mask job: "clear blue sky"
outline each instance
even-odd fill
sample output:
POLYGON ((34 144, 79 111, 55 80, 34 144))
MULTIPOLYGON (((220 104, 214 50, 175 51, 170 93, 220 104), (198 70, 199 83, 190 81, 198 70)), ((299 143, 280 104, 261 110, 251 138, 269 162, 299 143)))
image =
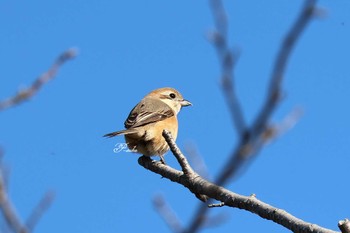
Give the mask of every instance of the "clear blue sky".
MULTIPOLYGON (((5 150, 5 163, 11 169, 9 192, 22 218, 26 218, 45 191, 55 190, 56 198, 51 208, 44 215, 36 229, 37 233, 52 232, 168 232, 168 228, 152 207, 151 199, 157 194, 162 193, 184 224, 188 223, 198 203, 197 199, 186 189, 144 169, 137 162, 138 155, 129 153, 113 153, 114 143, 123 142, 123 138, 104 139, 101 135, 123 127, 123 123, 131 108, 148 92, 159 87, 169 86, 177 88, 194 106, 183 110, 179 116, 180 130, 177 142, 182 149, 189 144, 196 145, 212 176, 216 176, 237 140, 219 85, 220 72, 215 52, 204 36, 214 26, 207 1, 39 1, 16 1, 2 0, 0 4, 0 44, 1 76, 0 99, 14 94, 16 90, 29 84, 40 74, 47 69, 58 54, 70 47, 79 48, 79 56, 61 69, 56 79, 49 83, 30 101, 0 114, 0 144, 5 150)), ((295 127, 266 148, 238 180, 228 186, 231 190, 244 195, 256 194, 258 198, 307 221, 336 230, 337 221, 350 216, 349 190, 350 138, 349 107, 350 73, 349 69, 350 53, 350 2, 346 0, 333 1, 320 1, 318 5, 326 10, 327 16, 310 24, 292 54, 283 85, 285 98, 274 117, 277 122, 297 106, 301 106, 305 113, 295 127)), ((230 21, 230 41, 241 54, 236 71, 238 93, 247 119, 251 121, 262 103, 271 69, 281 39, 297 15, 303 1, 225 1, 230 21)), ((226 213, 229 217, 226 223, 204 232, 289 232, 282 227, 241 210, 221 208, 212 213, 226 213)), ((171 166, 179 167, 172 155, 165 157, 171 166)))

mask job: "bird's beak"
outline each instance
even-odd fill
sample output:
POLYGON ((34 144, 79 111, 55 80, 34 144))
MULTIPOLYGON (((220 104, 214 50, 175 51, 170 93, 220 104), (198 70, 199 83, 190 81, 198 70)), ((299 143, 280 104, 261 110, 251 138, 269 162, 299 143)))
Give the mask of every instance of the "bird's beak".
POLYGON ((187 100, 184 99, 180 101, 181 106, 183 107, 188 106, 192 106, 192 103, 187 100))

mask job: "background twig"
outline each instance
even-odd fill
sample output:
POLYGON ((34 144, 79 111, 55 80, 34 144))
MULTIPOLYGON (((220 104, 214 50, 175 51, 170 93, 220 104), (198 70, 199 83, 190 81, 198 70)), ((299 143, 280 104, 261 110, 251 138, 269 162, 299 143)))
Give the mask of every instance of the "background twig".
POLYGON ((39 221, 40 219, 47 210, 51 205, 53 202, 55 194, 53 191, 50 191, 45 194, 34 209, 29 217, 26 222, 26 228, 31 232, 32 232, 39 221))
POLYGON ((153 204, 155 208, 159 214, 164 220, 171 230, 175 233, 180 233, 184 230, 183 229, 182 225, 174 212, 166 202, 163 196, 161 195, 157 195, 157 196, 153 198, 153 204))
POLYGON ((224 95, 232 117, 234 125, 239 136, 243 137, 246 129, 246 125, 241 106, 238 99, 236 94, 233 74, 234 66, 236 62, 237 58, 233 52, 229 47, 227 38, 228 26, 227 16, 221 1, 213 0, 209 0, 210 6, 213 16, 216 29, 211 33, 209 35, 209 39, 213 44, 216 50, 219 60, 221 68, 221 86, 223 90, 224 95))
POLYGON ((14 232, 17 233, 24 233, 28 232, 28 230, 22 223, 9 197, 8 197, 6 188, 4 183, 5 177, 4 179, 4 174, 2 170, 2 165, 1 163, 0 172, 0 210, 8 227, 14 232))
POLYGON ((45 84, 49 81, 53 79, 57 73, 59 69, 64 63, 73 58, 77 56, 77 50, 75 49, 68 49, 68 50, 64 52, 57 58, 53 64, 46 72, 41 75, 33 82, 31 86, 22 90, 21 90, 15 95, 14 96, 1 101, 0 102, 0 111, 2 111, 6 109, 17 105, 27 100, 28 100, 38 92, 42 87, 45 84))

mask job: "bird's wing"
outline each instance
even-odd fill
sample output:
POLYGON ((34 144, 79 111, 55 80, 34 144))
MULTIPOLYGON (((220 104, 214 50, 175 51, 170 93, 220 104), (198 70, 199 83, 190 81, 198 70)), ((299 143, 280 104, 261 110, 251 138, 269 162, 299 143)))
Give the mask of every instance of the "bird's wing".
POLYGON ((163 120, 172 116, 174 116, 174 112, 173 111, 168 105, 161 101, 157 99, 151 98, 145 98, 138 104, 132 109, 128 117, 124 123, 126 129, 142 126, 151 123, 163 120))

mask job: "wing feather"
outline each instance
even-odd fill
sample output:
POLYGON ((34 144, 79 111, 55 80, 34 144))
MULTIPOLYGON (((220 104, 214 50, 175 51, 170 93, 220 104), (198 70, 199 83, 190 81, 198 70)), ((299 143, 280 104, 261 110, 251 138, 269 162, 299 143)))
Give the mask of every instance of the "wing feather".
POLYGON ((124 121, 125 128, 130 129, 128 128, 133 128, 145 125, 159 121, 163 120, 172 116, 174 116, 174 112, 173 111, 168 105, 161 101, 157 99, 151 98, 145 98, 138 104, 133 108, 125 122, 124 121))

